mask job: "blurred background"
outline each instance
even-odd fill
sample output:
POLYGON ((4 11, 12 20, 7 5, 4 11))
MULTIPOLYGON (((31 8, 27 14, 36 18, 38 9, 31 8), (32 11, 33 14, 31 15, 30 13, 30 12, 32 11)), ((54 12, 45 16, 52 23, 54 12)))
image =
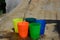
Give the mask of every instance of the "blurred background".
POLYGON ((13 9, 20 3, 21 3, 21 0, 5 0, 6 2, 6 12, 9 12, 13 9))

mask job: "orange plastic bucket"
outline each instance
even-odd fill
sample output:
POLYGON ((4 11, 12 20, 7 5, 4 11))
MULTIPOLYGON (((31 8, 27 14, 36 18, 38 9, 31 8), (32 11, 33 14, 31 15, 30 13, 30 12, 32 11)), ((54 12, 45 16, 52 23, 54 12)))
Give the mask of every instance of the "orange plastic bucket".
POLYGON ((20 37, 23 38, 27 38, 28 36, 28 29, 29 23, 27 22, 19 22, 18 25, 18 32, 20 37))

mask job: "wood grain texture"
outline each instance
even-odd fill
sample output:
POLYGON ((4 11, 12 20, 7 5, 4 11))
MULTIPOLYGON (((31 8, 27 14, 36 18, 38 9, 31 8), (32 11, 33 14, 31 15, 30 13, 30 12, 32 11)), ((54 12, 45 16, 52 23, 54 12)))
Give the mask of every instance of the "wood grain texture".
MULTIPOLYGON (((38 19, 46 19, 49 20, 50 19, 50 20, 56 20, 57 19, 57 20, 60 20, 60 15, 59 14, 60 14, 60 0, 32 0, 31 4, 29 5, 29 7, 28 7, 28 2, 29 2, 29 0, 22 0, 22 2, 21 5, 18 5, 15 9, 12 10, 11 12, 6 14, 5 16, 2 18, 2 20, 0 21, 0 31, 2 31, 2 30, 9 30, 9 31, 13 31, 11 30, 13 27, 12 21, 14 18, 23 18, 24 17, 24 12, 26 14, 25 17, 33 17, 38 19), (28 10, 27 10, 27 7, 28 7, 28 10), (57 14, 57 17, 56 17, 56 14, 57 14), (27 11, 27 12, 26 11, 27 11)), ((49 35, 47 34, 47 36, 49 36, 49 38, 46 37, 46 40, 50 40, 50 38, 51 36, 50 36, 51 34, 49 35)), ((49 28, 51 27, 52 28, 53 27, 53 25, 48 26, 49 28)), ((55 35, 55 38, 57 34, 56 35, 53 32, 52 35, 54 34, 55 35)), ((48 33, 53 29, 50 29, 48 33)), ((53 35, 52 37, 54 37, 53 35)), ((46 32, 47 33, 47 32, 46 32)), ((56 39, 57 39, 57 38, 56 39)))

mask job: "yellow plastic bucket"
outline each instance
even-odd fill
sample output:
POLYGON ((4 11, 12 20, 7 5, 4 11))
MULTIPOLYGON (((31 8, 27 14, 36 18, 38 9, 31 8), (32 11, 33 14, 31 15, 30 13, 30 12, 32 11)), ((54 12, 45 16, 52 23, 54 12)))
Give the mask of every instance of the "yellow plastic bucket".
POLYGON ((13 24, 15 32, 18 33, 18 25, 17 27, 18 22, 23 22, 23 18, 17 18, 13 19, 13 24))

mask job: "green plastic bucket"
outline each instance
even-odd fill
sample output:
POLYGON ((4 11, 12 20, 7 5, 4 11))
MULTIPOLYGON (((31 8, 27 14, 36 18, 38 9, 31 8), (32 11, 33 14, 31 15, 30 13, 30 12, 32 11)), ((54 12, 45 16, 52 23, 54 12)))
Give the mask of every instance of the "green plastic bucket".
POLYGON ((18 33, 18 25, 17 27, 18 22, 22 22, 23 20, 23 18, 15 18, 17 19, 13 19, 13 23, 15 32, 18 33))
POLYGON ((39 23, 30 23, 29 27, 30 29, 30 36, 32 39, 33 40, 37 40, 40 36, 40 27, 41 27, 39 23))
MULTIPOLYGON (((25 18, 25 21, 31 23, 36 23, 36 18, 25 18)), ((30 37, 30 30, 28 34, 30 37)))

